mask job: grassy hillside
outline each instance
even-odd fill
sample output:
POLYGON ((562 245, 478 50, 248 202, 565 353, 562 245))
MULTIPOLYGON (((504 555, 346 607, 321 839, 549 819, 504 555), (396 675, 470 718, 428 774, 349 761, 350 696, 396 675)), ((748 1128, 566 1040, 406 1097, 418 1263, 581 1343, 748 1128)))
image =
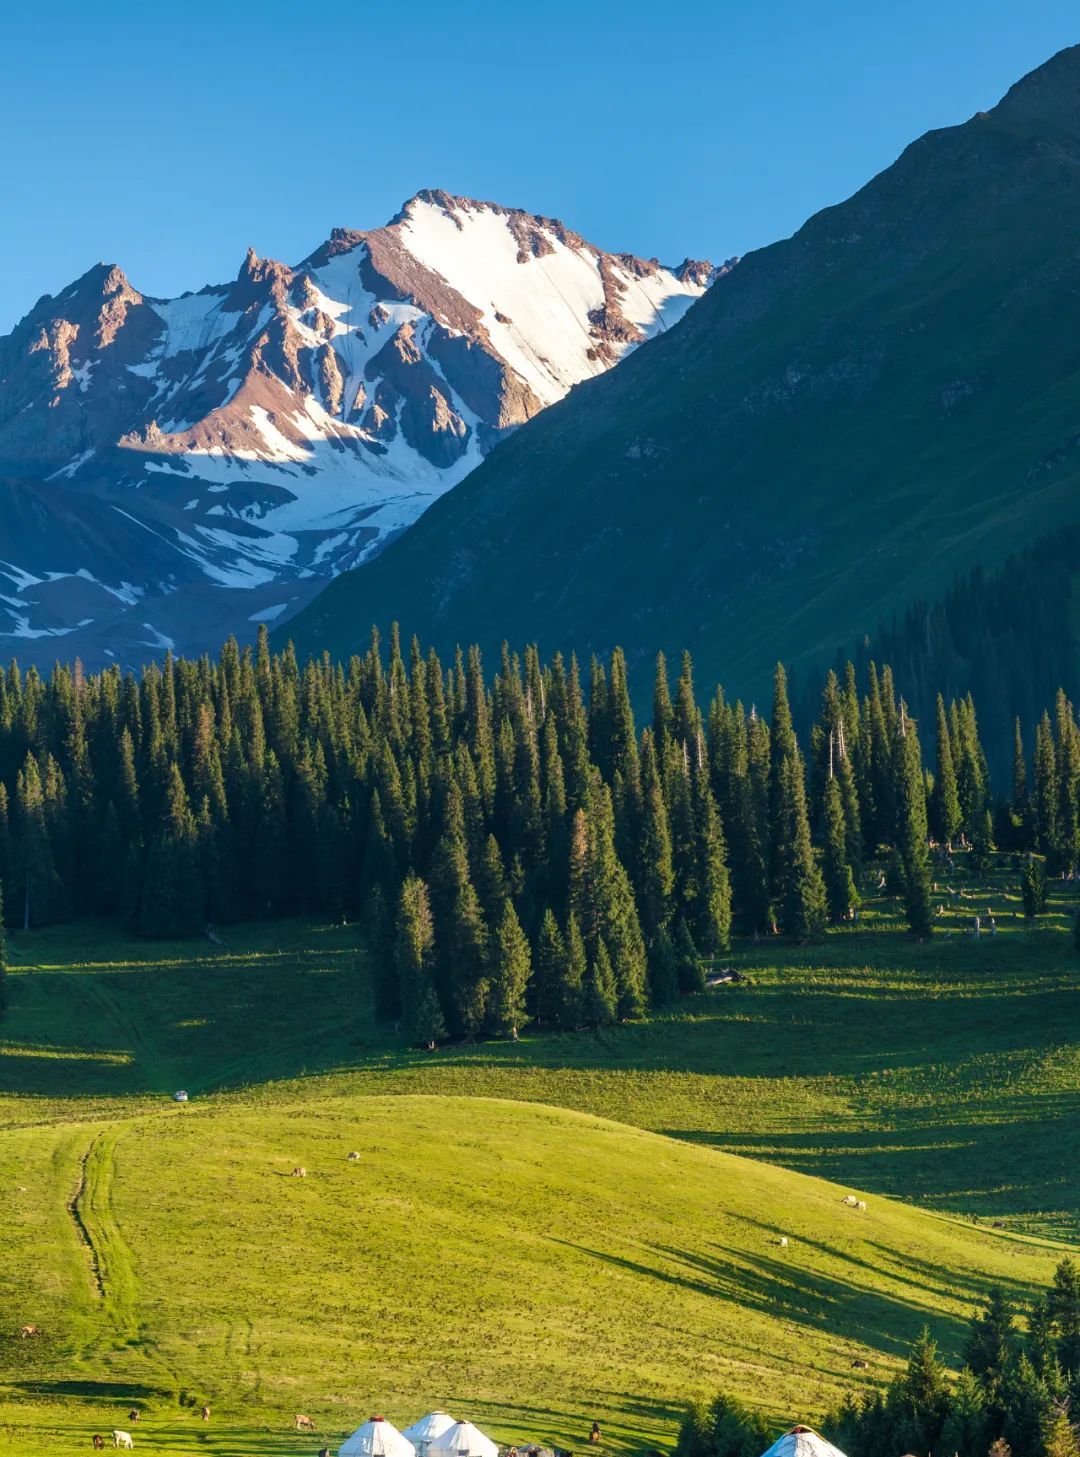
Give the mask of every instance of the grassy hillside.
POLYGON ((586 652, 621 643, 643 677, 656 648, 693 650, 702 680, 754 697, 777 656, 798 664, 830 661, 838 643, 852 643, 913 597, 936 598, 970 565, 997 565, 1017 546, 1074 519, 1079 458, 1073 407, 1078 381, 1074 298, 1080 277, 1073 241, 1080 219, 1080 50, 1073 47, 1019 83, 996 109, 922 138, 853 198, 812 218, 794 237, 750 255, 668 332, 522 429, 373 563, 337 581, 279 636, 343 656, 363 642, 372 622, 398 621, 441 649, 474 639, 491 652, 502 639, 586 652))
POLYGON ((823 1408, 850 1379, 853 1359, 871 1359, 871 1379, 881 1379, 927 1317, 955 1349, 967 1308, 996 1280, 1020 1294, 1049 1275, 1053 1253, 1041 1244, 872 1199, 865 1215, 842 1208, 837 1186, 578 1114, 496 1100, 344 1096, 313 1103, 265 1094, 243 1108, 212 1101, 108 1122, 9 1132, 0 1141, 6 1259, 0 1277, 5 1326, 0 1441, 63 1453, 85 1445, 90 1431, 117 1423, 133 1398, 148 1408, 140 1446, 181 1451, 199 1425, 182 1402, 209 1400, 216 1412, 200 1451, 261 1451, 302 1410, 335 1437, 378 1406, 402 1423, 438 1401, 475 1416, 504 1440, 536 1435, 573 1446, 598 1415, 614 1447, 669 1440, 679 1400, 721 1382, 764 1405, 777 1420, 823 1408), (93 1264, 67 1208, 83 1160, 85 1184, 77 1205, 95 1253, 93 1264), (21 1342, 6 1333, 21 1318, 41 1323, 41 1339, 21 1342))
POLYGON ((925 1319, 955 1355, 966 1316, 994 1281, 1022 1297, 1047 1274, 1079 1224, 1080 974, 1062 885, 1039 930, 1014 920, 1014 877, 1004 868, 970 892, 993 907, 1001 934, 975 942, 958 932, 970 904, 945 912, 942 935, 921 947, 896 934, 893 904, 872 901, 860 926, 806 950, 743 944, 732 955, 751 982, 713 990, 652 1023, 414 1054, 371 1018, 367 960, 354 928, 299 922, 229 928, 226 946, 137 943, 108 923, 69 925, 13 938, 10 1012, 0 1040, 0 1450, 73 1452, 141 1405, 140 1450, 242 1454, 316 1450, 287 1429, 296 1410, 318 1418, 321 1445, 378 1408, 403 1423, 435 1403, 468 1413, 507 1441, 534 1436, 574 1447, 597 1416, 614 1451, 669 1444, 684 1398, 722 1383, 762 1406, 775 1421, 817 1416, 847 1384, 884 1381, 925 1319), (865 1216, 842 1208, 841 1192, 865 1191, 865 1216), (186 1108, 167 1097, 180 1084, 194 1094, 186 1108), (26 1321, 42 1326, 40 1339, 17 1338, 26 1321))

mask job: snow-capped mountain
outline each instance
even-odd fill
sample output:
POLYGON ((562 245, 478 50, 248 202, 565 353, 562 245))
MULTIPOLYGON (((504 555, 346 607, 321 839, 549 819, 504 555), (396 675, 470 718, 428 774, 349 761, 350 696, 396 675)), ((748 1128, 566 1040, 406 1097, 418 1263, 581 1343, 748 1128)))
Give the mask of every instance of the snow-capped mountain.
POLYGON ((362 233, 342 229, 294 268, 249 253, 234 282, 166 301, 140 294, 117 267, 98 265, 56 297, 45 296, 0 345, 0 569, 0 645, 28 659, 80 653, 88 662, 137 660, 171 642, 188 652, 216 646, 227 630, 250 636, 256 621, 284 621, 332 576, 372 555, 475 467, 502 436, 678 319, 721 270, 689 259, 677 268, 599 250, 557 221, 437 192, 421 192, 384 228, 362 233))

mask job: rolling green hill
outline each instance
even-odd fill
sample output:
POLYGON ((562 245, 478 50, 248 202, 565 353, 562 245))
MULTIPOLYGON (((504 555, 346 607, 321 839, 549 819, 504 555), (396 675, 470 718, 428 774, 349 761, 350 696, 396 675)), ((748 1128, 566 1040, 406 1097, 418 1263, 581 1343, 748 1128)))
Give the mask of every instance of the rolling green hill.
POLYGON ((364 641, 371 623, 395 620, 441 648, 475 640, 491 650, 504 638, 587 652, 620 642, 641 674, 657 648, 693 650, 700 675, 748 696, 762 692, 761 673, 779 656, 799 664, 821 662, 915 597, 935 598, 972 564, 997 565, 1017 546, 1074 519, 1080 457, 1074 404, 1080 378, 1076 323, 1080 268, 1074 241, 1080 222, 1080 47, 1063 51, 1015 86, 998 106, 960 126, 928 133, 850 200, 812 217, 794 237, 750 255, 691 309, 683 322, 522 429, 373 563, 340 579, 280 635, 344 656, 364 641))
POLYGON ((968 893, 991 904, 1002 931, 977 943, 956 932, 968 912, 948 910, 931 944, 898 937, 896 903, 871 896, 861 924, 808 948, 742 943, 732 955, 750 981, 697 996, 663 1017, 594 1034, 541 1035, 415 1053, 372 1015, 368 959, 354 927, 298 921, 228 928, 226 945, 134 941, 109 922, 84 922, 16 936, 10 945, 10 1006, 0 1046, 0 1451, 73 1453, 141 1407, 140 1450, 233 1456, 315 1450, 288 1430, 295 1411, 309 1412, 330 1444, 376 1408, 402 1423, 437 1403, 474 1417, 500 1439, 543 1438, 573 1448, 598 1417, 610 1452, 670 1445, 682 1402, 719 1384, 749 1399, 776 1423, 820 1416, 844 1388, 886 1380, 925 1320, 954 1358, 969 1314, 995 1282, 1022 1301, 1049 1273, 1079 1225, 1080 971, 1071 944, 1071 889, 1055 882, 1050 916, 1034 931, 1015 919, 1015 879, 1004 865, 968 893), (849 1189, 865 1192, 865 1215, 839 1204, 849 1189), (181 1108, 167 1095, 182 1084, 193 1098, 181 1108), (40 1324, 40 1338, 19 1339, 23 1323, 40 1324))
POLYGON ((872 1198, 865 1214, 841 1207, 839 1186, 582 1115, 510 1102, 439 1097, 338 1097, 311 1104, 292 1095, 239 1107, 214 1101, 99 1123, 6 1132, 0 1139, 5 1251, 0 1296, 5 1313, 41 1324, 38 1340, 3 1339, 0 1444, 65 1452, 86 1446, 90 1431, 120 1425, 133 1398, 147 1407, 139 1445, 181 1452, 198 1431, 200 1451, 272 1451, 299 1410, 337 1439, 377 1407, 402 1424, 437 1403, 473 1416, 504 1441, 537 1436, 572 1446, 599 1416, 615 1449, 669 1440, 681 1399, 721 1384, 752 1399, 778 1421, 824 1408, 850 1380, 853 1359, 870 1359, 873 1380, 889 1373, 928 1317, 955 1350, 972 1304, 996 1281, 1020 1295, 1049 1279, 1055 1250, 1042 1244, 872 1198), (183 1401, 210 1402, 216 1414, 207 1433, 183 1401), (67 1203, 82 1180, 77 1206, 93 1255, 81 1240, 67 1203))

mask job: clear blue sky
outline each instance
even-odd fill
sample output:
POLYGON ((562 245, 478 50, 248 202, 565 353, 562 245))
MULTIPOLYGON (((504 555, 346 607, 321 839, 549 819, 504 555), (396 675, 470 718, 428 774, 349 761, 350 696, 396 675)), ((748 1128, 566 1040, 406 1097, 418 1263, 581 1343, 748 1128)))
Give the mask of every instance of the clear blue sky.
POLYGON ((320 4, 190 0, 55 0, 49 5, 10 0, 5 9, 0 68, 0 331, 9 328, 43 291, 56 292, 98 259, 119 263, 142 291, 163 295, 234 276, 246 248, 296 262, 339 224, 365 228, 385 222, 411 192, 429 185, 556 215, 600 245, 677 261, 687 254, 718 259, 788 235, 811 213, 848 195, 927 128, 955 123, 994 103, 1013 80, 1080 36, 1075 0, 818 0, 714 0, 710 6, 602 0, 320 0, 320 4))

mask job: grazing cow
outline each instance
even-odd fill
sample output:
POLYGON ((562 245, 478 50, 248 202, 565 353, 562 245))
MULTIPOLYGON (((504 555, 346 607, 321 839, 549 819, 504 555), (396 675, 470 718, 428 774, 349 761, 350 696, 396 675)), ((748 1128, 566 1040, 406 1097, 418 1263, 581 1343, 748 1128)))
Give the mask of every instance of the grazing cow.
POLYGON ((857 1211, 865 1212, 867 1208, 866 1201, 860 1200, 856 1200, 855 1207, 857 1211))
POLYGON ((298 1431, 304 1430, 313 1432, 315 1429, 315 1423, 309 1416, 302 1414, 295 1415, 295 1429, 298 1431))
POLYGON ((784 1249, 788 1248, 789 1241, 787 1237, 780 1237, 779 1242, 780 1248, 784 1249))
POLYGON ((133 1424, 138 1422, 140 1414, 138 1409, 132 1408, 128 1414, 128 1420, 133 1424))
POLYGON ((852 1369, 859 1370, 864 1370, 868 1369, 869 1365, 868 1361, 861 1359, 855 1359, 852 1363, 852 1369))
POLYGON ((203 1405, 201 1409, 201 1420, 205 1422, 209 1422, 211 1413, 210 1406, 208 1405, 203 1405))
POLYGON ((331 1457, 330 1447, 324 1447, 319 1451, 318 1457, 331 1457))
POLYGON ((92 1445, 95 1450, 103 1450, 105 1446, 105 1440, 103 1434, 94 1434, 92 1438, 92 1445))
POLYGON ((119 1430, 114 1430, 112 1433, 114 1448, 133 1449, 134 1445, 133 1439, 129 1433, 119 1430))
POLYGON ((296 1178, 306 1178, 307 1174, 306 1168, 302 1166, 297 1166, 292 1170, 291 1177, 296 1178))
POLYGON ((998 1229, 1005 1229, 1006 1225, 1005 1221, 999 1220, 994 1220, 993 1223, 993 1228, 998 1229))
POLYGON ((41 1335, 41 1328, 36 1324, 26 1324, 21 1327, 20 1332, 20 1337, 24 1339, 37 1337, 41 1335))
POLYGON ((857 1205, 858 1201, 855 1196, 849 1194, 842 1198, 841 1203, 845 1206, 850 1207, 854 1207, 857 1205))
POLYGON ((601 1440, 601 1435, 599 1422, 594 1420, 589 1436, 589 1442, 592 1444, 599 1444, 601 1440))
POLYGON ((353 1151, 347 1155, 348 1161, 359 1161, 361 1156, 359 1152, 353 1151))

